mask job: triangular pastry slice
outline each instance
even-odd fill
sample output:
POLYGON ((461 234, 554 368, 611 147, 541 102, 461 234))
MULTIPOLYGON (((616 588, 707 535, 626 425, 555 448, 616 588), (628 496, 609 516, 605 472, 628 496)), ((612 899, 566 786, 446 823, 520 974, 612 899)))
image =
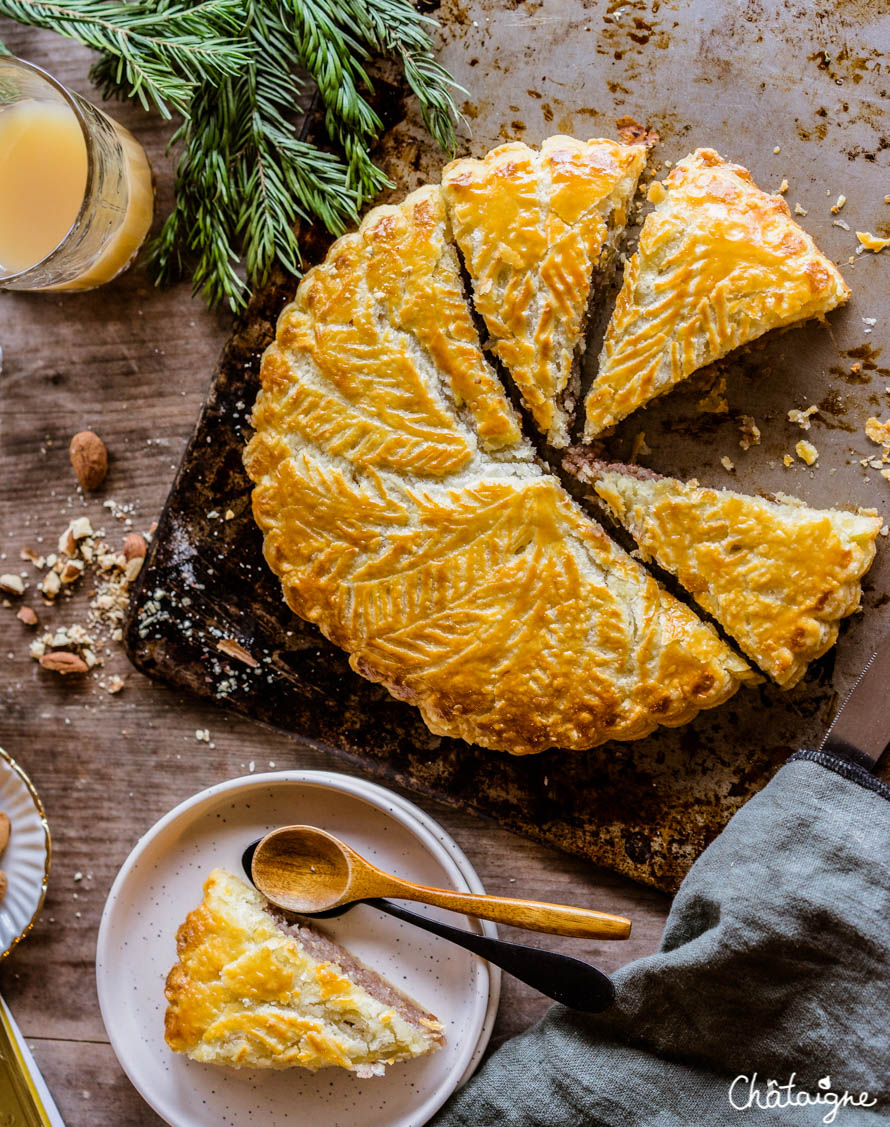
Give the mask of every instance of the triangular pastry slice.
POLYGON ((438 1020, 327 936, 309 926, 284 921, 255 889, 222 869, 215 869, 205 883, 203 900, 177 931, 178 961, 166 978, 165 1040, 170 1048, 200 1062, 240 1067, 281 1069, 299 1066, 313 1071, 334 1065, 364 1076, 381 1075, 388 1064, 421 1056, 438 1048, 444 1040, 438 1020))
POLYGON ((265 353, 245 464, 254 483, 253 506, 268 563, 280 578, 288 605, 349 653, 352 668, 418 708, 433 733, 519 754, 557 747, 580 749, 646 735, 660 725, 678 725, 725 700, 755 675, 696 614, 670 595, 578 508, 562 487, 538 462, 475 338, 438 187, 430 187, 369 213, 358 231, 335 242, 324 263, 308 272, 278 322, 276 341, 265 353))
POLYGON ((472 282, 475 305, 493 341, 493 348, 510 373, 537 426, 554 446, 565 447, 580 391, 576 359, 581 348, 588 307, 610 267, 646 157, 644 144, 627 145, 604 139, 581 141, 564 135, 547 138, 538 151, 520 142, 503 145, 480 159, 459 159, 443 169, 442 186, 454 232, 472 282))
POLYGON ((629 262, 601 352, 598 373, 586 399, 585 441, 593 438, 657 396, 663 394, 697 370, 772 329, 820 316, 846 301, 850 292, 836 267, 819 251, 810 237, 792 219, 785 199, 762 192, 745 169, 727 162, 711 149, 700 149, 679 163, 664 182, 651 185, 648 198, 657 205, 642 225, 639 247, 629 262))
POLYGON ((745 654, 785 689, 799 682, 809 663, 826 652, 836 642, 840 620, 860 607, 860 581, 871 564, 882 520, 872 513, 813 509, 797 499, 782 495, 772 500, 721 489, 711 489, 630 467, 596 467, 576 469, 579 477, 593 482, 596 492, 636 541, 645 556, 673 574, 707 612, 734 638, 745 654))

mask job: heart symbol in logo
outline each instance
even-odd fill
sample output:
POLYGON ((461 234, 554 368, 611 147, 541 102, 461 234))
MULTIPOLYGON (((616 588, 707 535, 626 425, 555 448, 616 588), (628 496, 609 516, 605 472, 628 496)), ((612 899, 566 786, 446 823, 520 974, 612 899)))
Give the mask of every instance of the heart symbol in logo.
POLYGON ((831 1083, 830 1076, 826 1075, 826 1076, 818 1080, 818 1087, 821 1089, 826 1090, 830 1088, 831 1083))

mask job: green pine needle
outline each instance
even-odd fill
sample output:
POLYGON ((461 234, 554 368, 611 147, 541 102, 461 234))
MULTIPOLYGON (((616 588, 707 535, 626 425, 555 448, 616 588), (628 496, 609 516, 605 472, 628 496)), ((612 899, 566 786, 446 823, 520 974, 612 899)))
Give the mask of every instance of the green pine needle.
POLYGON ((101 52, 90 74, 105 93, 129 97, 168 116, 175 110, 183 119, 170 144, 181 150, 176 172, 175 203, 151 251, 159 285, 191 272, 194 289, 210 303, 242 309, 252 287, 263 283, 275 261, 295 275, 300 271, 297 223, 318 221, 336 235, 357 219, 359 208, 389 183, 368 153, 384 127, 366 97, 372 91, 366 68, 374 58, 387 57, 400 63, 431 136, 447 151, 453 153, 457 84, 435 58, 429 32, 436 22, 418 12, 409 0, 201 0, 192 4, 179 0, 0 0, 0 14, 30 25, 50 28, 101 52), (295 130, 307 73, 317 92, 327 134, 339 156, 300 139, 295 130))
POLYGON ((193 93, 199 84, 237 73, 249 57, 238 35, 243 13, 242 0, 205 0, 194 5, 143 0, 127 3, 108 3, 103 0, 0 0, 0 14, 27 25, 51 29, 102 52, 103 57, 92 70, 106 93, 119 92, 138 101, 147 109, 150 105, 169 118, 171 109, 185 115, 193 93))

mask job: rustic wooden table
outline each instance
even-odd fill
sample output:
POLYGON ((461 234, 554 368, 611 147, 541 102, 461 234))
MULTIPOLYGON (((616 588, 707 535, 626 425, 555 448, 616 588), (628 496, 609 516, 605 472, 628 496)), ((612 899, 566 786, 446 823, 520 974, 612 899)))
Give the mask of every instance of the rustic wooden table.
MULTIPOLYGON (((103 673, 125 677, 124 691, 110 696, 94 678, 64 678, 39 668, 27 652, 33 633, 15 618, 18 602, 1 607, 0 743, 29 771, 47 807, 55 854, 47 901, 37 927, 0 968, 0 988, 23 1028, 69 1127, 141 1127, 161 1123, 131 1087, 109 1047, 98 1009, 94 977, 95 940, 102 906, 116 871, 139 836, 168 809, 199 789, 257 767, 341 768, 339 761, 148 681, 130 669, 119 645, 105 651, 103 673), (194 737, 209 728, 211 742, 194 737)), ((0 387, 0 571, 27 570, 30 586, 23 601, 37 609, 42 628, 82 621, 87 598, 81 591, 46 609, 35 591, 35 571, 18 557, 25 543, 50 552, 72 516, 85 514, 116 543, 131 529, 147 530, 159 512, 231 322, 226 316, 210 314, 185 286, 158 293, 141 266, 96 293, 64 296, 0 294, 0 344, 4 350, 0 387), (111 454, 110 474, 100 493, 83 498, 76 489, 66 450, 72 434, 90 427, 103 436, 111 454), (102 503, 112 500, 132 511, 120 521, 102 503)), ((633 917, 633 938, 620 946, 542 937, 541 944, 594 958, 609 971, 656 948, 669 901, 662 895, 520 838, 475 817, 423 801, 469 855, 489 890, 593 905, 633 917)), ((90 53, 52 35, 0 21, 0 37, 15 53, 45 67, 73 89, 94 98, 87 76, 90 53)), ((160 119, 124 105, 111 109, 144 143, 157 173, 159 213, 165 213, 171 199, 171 161, 163 154, 170 130, 160 119)), ((547 1008, 544 1000, 506 978, 493 1044, 526 1027, 547 1008)))

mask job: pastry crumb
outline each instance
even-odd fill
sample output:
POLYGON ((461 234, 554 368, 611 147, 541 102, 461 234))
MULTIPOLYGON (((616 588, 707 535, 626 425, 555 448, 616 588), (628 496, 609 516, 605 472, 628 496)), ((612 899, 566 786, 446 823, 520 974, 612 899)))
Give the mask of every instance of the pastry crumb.
POLYGON ((20 596, 24 594, 25 589, 25 585, 21 577, 13 573, 0 574, 0 590, 7 594, 11 595, 20 596))
POLYGON ((831 214, 837 215, 846 203, 846 195, 840 194, 837 198, 836 203, 831 208, 831 214))
POLYGON ((633 465, 636 464, 639 457, 648 455, 652 453, 651 449, 646 442, 645 431, 639 431, 634 439, 629 460, 629 464, 633 465))
POLYGON ((773 149, 773 153, 774 155, 778 155, 781 151, 781 147, 779 145, 775 145, 773 149))
POLYGON ((722 467, 728 472, 733 472, 735 469, 735 465, 729 457, 724 455, 720 460, 722 467))
POLYGON ((877 418, 873 416, 866 421, 865 430, 866 435, 872 442, 885 448, 890 450, 890 419, 882 422, 877 418))
POLYGON ((801 440, 796 445, 795 450, 798 456, 803 461, 810 467, 815 463, 819 456, 817 448, 811 443, 805 440, 801 440))
POLYGON ((788 179, 784 177, 778 189, 778 194, 783 194, 787 192, 789 188, 789 184, 788 179))
POLYGON ((719 377, 712 385, 707 392, 697 403, 697 410, 703 414, 728 414, 729 408, 726 392, 726 377, 719 377))
POLYGON ((856 236, 861 245, 860 250, 865 249, 879 254, 885 247, 890 246, 890 238, 881 238, 869 232, 856 231, 856 236))
POLYGON ((752 447, 760 444, 761 438, 761 432, 753 417, 748 415, 742 415, 739 419, 738 423, 741 436, 740 438, 739 445, 742 450, 746 451, 752 447))
POLYGON ((796 202, 794 209, 794 214, 802 216, 806 216, 808 214, 807 210, 803 208, 800 204, 796 202))
POLYGON ((819 409, 817 405, 810 405, 806 410, 792 409, 788 411, 787 416, 788 420, 799 425, 805 431, 809 430, 811 426, 811 416, 817 413, 819 409))

